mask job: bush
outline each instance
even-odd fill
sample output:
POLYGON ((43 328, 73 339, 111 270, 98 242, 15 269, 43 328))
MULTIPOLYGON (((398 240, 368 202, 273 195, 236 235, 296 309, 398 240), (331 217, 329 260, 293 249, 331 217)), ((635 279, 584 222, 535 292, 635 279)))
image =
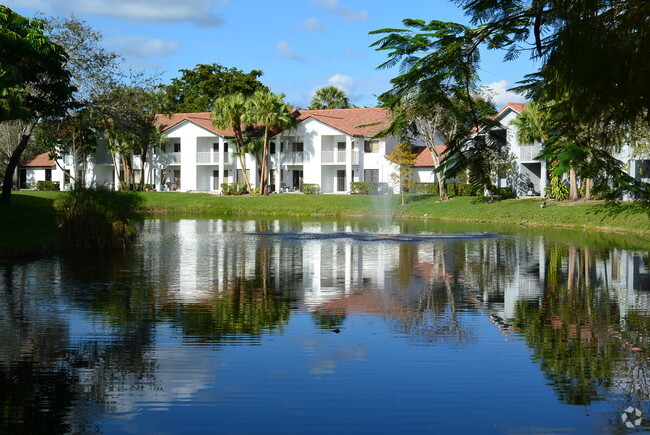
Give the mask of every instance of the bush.
POLYGON ((320 192, 320 185, 318 184, 303 183, 301 189, 302 193, 307 194, 319 194, 320 192))
POLYGON ((501 199, 511 199, 516 197, 515 190, 511 187, 502 187, 504 188, 500 188, 496 189, 496 196, 500 198, 501 199))
POLYGON ((352 182, 350 188, 350 194, 372 195, 383 194, 387 193, 389 187, 387 183, 383 182, 352 182))
POLYGON ((439 187, 438 183, 430 183, 418 182, 420 183, 415 183, 414 190, 413 188, 414 193, 425 194, 434 194, 439 193, 439 187))
POLYGON ((80 188, 67 192, 56 201, 54 206, 57 213, 57 220, 64 246, 78 250, 100 250, 110 248, 125 248, 136 236, 137 223, 143 219, 140 210, 143 200, 139 193, 126 191, 113 191, 105 189, 94 189, 80 188))
POLYGON ((455 196, 482 196, 483 188, 480 186, 476 186, 469 184, 455 182, 446 184, 448 196, 452 197, 455 196))
POLYGON ((38 181, 36 184, 36 189, 40 191, 56 191, 60 190, 59 183, 59 182, 48 181, 42 180, 43 181, 38 181))
POLYGON ((250 192, 251 195, 259 195, 260 193, 260 189, 258 188, 252 188, 250 192))
POLYGON ((221 183, 221 193, 224 195, 243 195, 247 193, 247 189, 245 184, 241 183, 221 183))

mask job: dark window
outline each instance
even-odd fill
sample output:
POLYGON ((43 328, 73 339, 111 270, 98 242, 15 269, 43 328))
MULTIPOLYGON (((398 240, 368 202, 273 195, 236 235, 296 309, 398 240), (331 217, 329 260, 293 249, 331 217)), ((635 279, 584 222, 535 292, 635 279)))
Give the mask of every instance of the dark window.
POLYGON ((179 143, 174 143, 174 152, 177 153, 181 152, 181 144, 179 143))
POLYGON ((303 152, 304 148, 304 144, 302 142, 299 142, 295 143, 295 151, 298 152, 303 152))
POLYGON ((375 153, 379 152, 379 141, 377 140, 368 140, 364 141, 364 152, 369 153, 375 153))
POLYGON ((276 147, 275 142, 270 142, 269 147, 269 153, 271 154, 275 154, 276 152, 276 147))
POLYGON ((45 180, 48 181, 52 181, 52 170, 50 169, 46 169, 45 172, 45 180))
POLYGON ((219 143, 217 142, 218 143, 213 143, 213 152, 218 152, 219 150, 219 143))

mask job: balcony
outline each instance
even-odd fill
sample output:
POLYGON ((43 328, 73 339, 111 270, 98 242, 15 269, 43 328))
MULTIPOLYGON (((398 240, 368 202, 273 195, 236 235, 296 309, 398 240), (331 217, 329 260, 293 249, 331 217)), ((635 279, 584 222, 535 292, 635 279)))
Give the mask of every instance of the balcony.
POLYGON ((64 155, 63 157, 63 161, 65 166, 73 166, 74 164, 74 156, 72 155, 64 155))
POLYGON ((106 153, 102 154, 95 154, 95 164, 98 165, 113 165, 114 163, 111 155, 106 153))
MULTIPOLYGON (((321 162, 325 164, 347 164, 347 151, 321 151, 321 162)), ((359 164, 359 152, 353 149, 352 154, 352 164, 359 164)))
POLYGON ((531 161, 535 161, 536 157, 540 155, 541 151, 541 146, 520 146, 519 160, 522 162, 531 161))
POLYGON ((181 153, 179 152, 174 152, 170 153, 163 153, 160 155, 161 161, 161 163, 166 164, 179 164, 181 161, 181 153))
MULTIPOLYGON (((214 152, 209 151, 207 152, 197 152, 197 164, 219 164, 219 152, 214 152)), ((232 164, 232 153, 223 153, 223 161, 224 165, 228 165, 232 164)))
POLYGON ((288 165, 302 165, 304 161, 304 157, 303 152, 288 152, 282 155, 282 163, 288 165))

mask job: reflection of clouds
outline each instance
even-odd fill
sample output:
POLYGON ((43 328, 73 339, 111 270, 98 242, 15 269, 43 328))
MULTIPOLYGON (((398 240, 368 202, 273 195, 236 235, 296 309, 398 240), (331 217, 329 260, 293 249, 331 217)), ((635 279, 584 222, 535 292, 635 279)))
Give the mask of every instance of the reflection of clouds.
POLYGON ((167 410, 178 402, 189 402, 202 390, 206 390, 212 386, 219 364, 214 361, 212 351, 208 348, 186 346, 172 347, 168 345, 163 348, 153 351, 151 356, 156 362, 155 385, 144 385, 136 379, 131 379, 121 383, 117 391, 109 392, 106 397, 107 402, 111 404, 111 411, 115 413, 114 417, 130 419, 137 415, 144 405, 150 410, 167 410), (133 386, 132 391, 128 386, 133 386))
POLYGON ((327 347, 323 348, 316 340, 309 339, 302 341, 302 346, 306 354, 310 355, 314 359, 310 361, 309 373, 313 375, 330 374, 335 373, 337 366, 344 362, 353 361, 361 361, 366 359, 367 353, 366 349, 362 346, 358 346, 342 345, 335 349, 327 347))

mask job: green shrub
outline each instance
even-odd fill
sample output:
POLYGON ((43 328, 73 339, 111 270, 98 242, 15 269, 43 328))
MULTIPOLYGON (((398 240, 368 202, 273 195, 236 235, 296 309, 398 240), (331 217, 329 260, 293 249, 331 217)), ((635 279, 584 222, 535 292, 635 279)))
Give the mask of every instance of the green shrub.
POLYGON ((447 189, 448 196, 452 197, 455 196, 482 196, 483 188, 480 186, 476 186, 469 184, 457 182, 453 182, 446 185, 447 189))
POLYGON ((496 189, 496 196, 500 198, 501 199, 511 199, 516 197, 515 190, 511 187, 504 187, 496 189))
POLYGON ((301 191, 305 194, 319 194, 320 192, 320 185, 318 184, 303 183, 301 189, 301 191))
POLYGON ((251 195, 259 195, 260 193, 260 189, 258 188, 252 188, 250 192, 251 195))
POLYGON ((420 182, 415 184, 414 189, 414 193, 425 194, 434 194, 439 193, 439 187, 438 183, 428 183, 420 182))
POLYGON ((142 218, 140 210, 143 203, 142 197, 137 192, 121 191, 113 191, 105 189, 95 189, 79 188, 67 192, 55 201, 54 205, 62 241, 65 247, 77 250, 99 250, 111 248, 125 248, 136 236, 137 224, 142 218))
POLYGON ((221 183, 221 191, 223 195, 243 195, 247 193, 247 189, 245 183, 221 183))
POLYGON ((43 181, 38 181, 36 184, 36 189, 40 191, 56 191, 60 190, 59 183, 60 182, 55 182, 47 180, 41 180, 43 181))
POLYGON ((350 188, 350 194, 373 195, 382 194, 387 193, 388 184, 384 182, 352 182, 350 188))

